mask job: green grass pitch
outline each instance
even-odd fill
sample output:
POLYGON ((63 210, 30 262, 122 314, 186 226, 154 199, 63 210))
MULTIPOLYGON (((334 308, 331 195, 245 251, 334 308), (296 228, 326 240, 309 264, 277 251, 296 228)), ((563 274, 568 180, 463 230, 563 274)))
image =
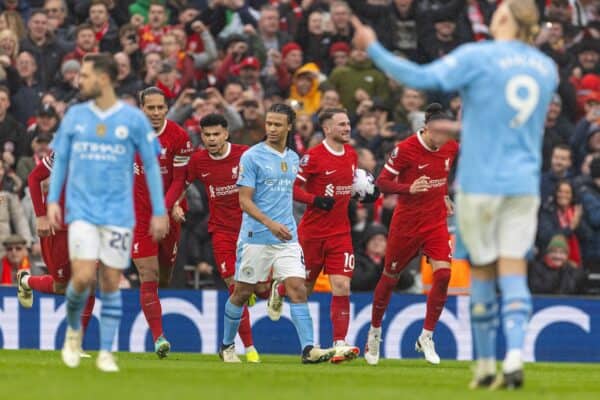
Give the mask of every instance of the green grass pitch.
POLYGON ((528 364, 526 368, 526 388, 517 392, 470 391, 465 388, 471 375, 469 362, 444 361, 437 367, 427 365, 424 360, 384 360, 376 367, 368 366, 362 358, 346 364, 302 365, 298 356, 262 355, 262 364, 223 364, 216 356, 181 353, 171 354, 168 359, 158 360, 154 354, 118 353, 120 374, 105 374, 95 370, 94 359, 83 359, 80 368, 71 370, 62 364, 59 352, 22 350, 17 351, 1 350, 0 355, 0 399, 70 400, 171 399, 181 400, 188 399, 208 400, 239 399, 313 400, 317 399, 340 400, 368 400, 391 399, 400 400, 465 399, 600 399, 600 364, 545 363, 528 364))

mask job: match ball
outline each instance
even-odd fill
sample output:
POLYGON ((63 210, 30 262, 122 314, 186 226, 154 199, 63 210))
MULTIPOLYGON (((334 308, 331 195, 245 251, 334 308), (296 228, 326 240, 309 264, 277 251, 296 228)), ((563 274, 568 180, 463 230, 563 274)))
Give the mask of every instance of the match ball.
POLYGON ((352 191, 352 197, 358 198, 360 200, 364 199, 366 195, 373 194, 375 189, 375 180, 372 174, 367 171, 363 169, 356 169, 353 180, 352 191))

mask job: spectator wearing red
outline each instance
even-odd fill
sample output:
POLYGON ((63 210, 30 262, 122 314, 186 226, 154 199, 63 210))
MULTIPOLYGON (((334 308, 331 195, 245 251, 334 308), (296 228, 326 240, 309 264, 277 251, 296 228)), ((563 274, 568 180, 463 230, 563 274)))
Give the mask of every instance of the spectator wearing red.
POLYGON ((149 8, 148 15, 148 23, 140 28, 139 32, 140 42, 139 44, 140 48, 143 52, 150 51, 161 51, 161 39, 164 34, 168 32, 169 28, 166 24, 167 22, 167 15, 165 5, 158 3, 152 3, 149 8))
POLYGON ((2 271, 0 276, 1 278, 0 284, 5 285, 11 285, 16 283, 16 276, 19 270, 30 270, 30 265, 26 245, 27 243, 25 239, 19 235, 11 235, 4 239, 3 244, 4 250, 6 254, 2 259, 2 271))
POLYGON ((179 83, 183 89, 193 84, 195 73, 193 60, 181 46, 175 34, 168 32, 161 36, 162 55, 164 60, 169 60, 175 68, 180 73, 179 83))
POLYGON ((178 72, 172 62, 166 60, 162 62, 162 63, 158 72, 158 78, 156 82, 156 86, 164 92, 165 96, 170 104, 175 101, 181 92, 182 88, 179 78, 178 72))
POLYGON ((70 60, 76 60, 81 64, 85 55, 98 52, 97 37, 92 25, 88 24, 82 24, 77 27, 76 36, 75 49, 63 57, 63 62, 70 60))
POLYGON ((351 46, 346 42, 342 41, 339 41, 332 44, 329 49, 329 58, 330 62, 328 63, 330 71, 337 67, 343 67, 348 64, 351 50, 351 46))
POLYGON ((279 90, 283 91, 287 91, 290 85, 294 74, 302 64, 303 56, 303 52, 301 46, 295 42, 289 42, 283 46, 280 53, 274 50, 269 51, 269 59, 272 61, 279 90))
POLYGON ((117 25, 110 17, 107 0, 92 0, 89 10, 89 22, 92 26, 94 30, 100 51, 113 53, 119 50, 118 29, 117 25))

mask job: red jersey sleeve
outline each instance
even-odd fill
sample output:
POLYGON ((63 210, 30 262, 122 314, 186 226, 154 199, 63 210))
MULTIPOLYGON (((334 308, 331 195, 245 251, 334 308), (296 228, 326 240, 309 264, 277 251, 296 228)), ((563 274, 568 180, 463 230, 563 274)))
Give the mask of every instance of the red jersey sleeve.
POLYGON ((310 193, 303 189, 304 185, 310 177, 316 173, 316 159, 312 158, 310 152, 305 154, 300 161, 299 170, 294 184, 293 191, 293 196, 294 200, 306 204, 312 204, 316 196, 310 193))
POLYGON ((28 184, 33 205, 34 210, 36 217, 41 217, 46 215, 46 210, 41 183, 49 177, 52 169, 53 161, 53 155, 49 155, 44 157, 40 163, 34 168, 28 177, 28 184))
POLYGON ((401 150, 400 145, 397 145, 392 152, 385 165, 377 179, 376 184, 381 192, 387 194, 409 194, 411 183, 399 183, 396 179, 399 174, 409 166, 409 161, 405 155, 401 150))
POLYGON ((186 133, 181 131, 180 135, 174 156, 173 163, 173 179, 169 188, 165 196, 165 201, 167 209, 171 209, 185 188, 185 184, 188 164, 190 159, 190 156, 193 151, 193 147, 186 133))

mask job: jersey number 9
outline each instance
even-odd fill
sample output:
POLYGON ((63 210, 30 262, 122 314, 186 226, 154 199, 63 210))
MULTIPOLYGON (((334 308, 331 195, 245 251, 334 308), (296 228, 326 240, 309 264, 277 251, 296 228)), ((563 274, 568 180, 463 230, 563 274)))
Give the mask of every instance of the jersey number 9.
POLYGON ((528 75, 521 74, 513 77, 507 82, 505 90, 505 95, 508 105, 517 112, 516 116, 511 120, 510 125, 511 128, 517 128, 525 124, 538 105, 540 92, 539 86, 535 79, 528 75))

